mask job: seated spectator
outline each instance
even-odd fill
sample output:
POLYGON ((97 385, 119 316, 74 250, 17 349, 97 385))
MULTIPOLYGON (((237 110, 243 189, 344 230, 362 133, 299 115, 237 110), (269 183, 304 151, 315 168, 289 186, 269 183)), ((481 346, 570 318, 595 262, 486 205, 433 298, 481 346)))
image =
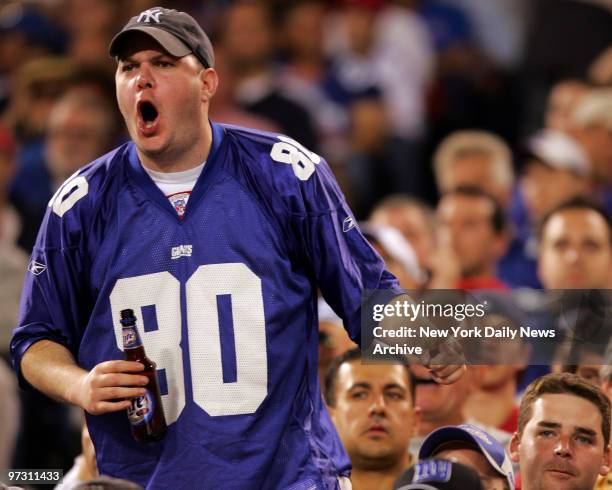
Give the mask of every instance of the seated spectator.
MULTIPOLYGON (((418 430, 418 436, 412 439, 410 449, 413 454, 417 454, 425 437, 431 432, 444 426, 468 423, 476 424, 477 422, 466 416, 465 409, 466 402, 472 393, 479 387, 481 371, 480 366, 468 366, 466 373, 461 379, 451 385, 441 385, 435 382, 422 366, 410 366, 416 377, 416 405, 420 408, 421 418, 418 430)), ((510 434, 491 427, 486 427, 480 424, 482 426, 504 444, 510 439, 510 434)))
POLYGON ((229 4, 225 10, 219 30, 225 61, 235 78, 235 91, 234 96, 243 109, 272 121, 285 134, 293 138, 310 150, 317 151, 316 135, 309 116, 305 109, 285 96, 277 83, 273 62, 274 33, 270 11, 266 2, 241 0, 229 4))
POLYGON ((359 226, 365 237, 384 260, 388 271, 395 275, 399 282, 400 286, 408 290, 420 289, 424 284, 426 279, 424 271, 419 266, 414 249, 398 230, 392 227, 364 223, 359 226))
POLYGON ((588 92, 590 88, 588 84, 580 80, 566 79, 558 82, 552 87, 549 93, 544 118, 546 127, 553 130, 566 132, 571 126, 571 115, 576 105, 582 96, 588 92))
POLYGON ((579 99, 570 116, 571 125, 567 133, 581 145, 589 158, 591 166, 591 180, 596 194, 609 211, 612 211, 612 88, 598 88, 591 90, 579 99))
POLYGON ((570 137, 559 131, 547 129, 539 132, 527 140, 522 161, 521 175, 515 199, 512 204, 511 214, 513 219, 515 235, 513 245, 517 249, 510 262, 508 255, 500 270, 513 286, 542 288, 537 275, 537 250, 536 227, 544 215, 556 206, 569 199, 587 193, 589 188, 590 166, 588 157, 580 145, 570 137))
POLYGON ((413 248, 420 267, 430 275, 438 263, 435 259, 436 239, 436 229, 437 223, 434 211, 428 204, 407 195, 397 194, 386 198, 377 204, 370 216, 370 222, 380 225, 393 227, 398 230, 413 248))
POLYGON ((449 426, 441 428, 429 434, 425 439, 419 453, 419 460, 424 460, 432 458, 447 460, 465 465, 476 470, 480 477, 484 490, 514 490, 514 474, 511 462, 502 445, 491 435, 479 427, 469 424, 463 424, 456 426, 449 426))
POLYGON ((81 434, 81 453, 76 458, 73 466, 64 476, 61 483, 55 486, 54 490, 74 490, 79 484, 87 482, 99 476, 96 460, 95 451, 86 423, 83 423, 81 434))
POLYGON ((404 473, 396 482, 393 490, 485 490, 482 485, 480 477, 476 471, 469 467, 462 464, 444 460, 422 460, 404 473))
POLYGON ((334 361, 327 374, 325 384, 325 399, 329 407, 330 414, 350 459, 352 466, 351 481, 353 490, 391 489, 395 481, 411 462, 411 456, 407 450, 410 440, 419 422, 419 411, 414 402, 415 385, 414 376, 408 366, 401 364, 362 364, 360 349, 353 349, 334 361))
POLYGON ((612 286, 612 227, 609 215, 601 208, 585 199, 577 198, 560 205, 545 216, 540 227, 540 241, 538 263, 538 273, 546 289, 604 289, 612 286))
POLYGON ((601 389, 570 373, 544 375, 530 384, 524 394, 519 411, 519 426, 510 443, 510 453, 513 461, 519 463, 523 490, 592 490, 599 475, 606 476, 610 469, 610 424, 611 414, 610 401, 601 389))
POLYGON ((498 201, 490 195, 478 188, 460 187, 443 195, 438 205, 437 214, 441 227, 446 228, 450 236, 451 245, 459 265, 461 276, 454 287, 465 289, 504 289, 508 287, 497 278, 497 265, 507 248, 507 236, 505 215, 498 201))
POLYGON ((445 194, 459 187, 475 187, 495 197, 505 209, 511 197, 513 181, 512 154, 506 143, 494 134, 483 131, 473 131, 459 131, 451 134, 441 142, 436 151, 433 160, 437 188, 440 194, 445 194))

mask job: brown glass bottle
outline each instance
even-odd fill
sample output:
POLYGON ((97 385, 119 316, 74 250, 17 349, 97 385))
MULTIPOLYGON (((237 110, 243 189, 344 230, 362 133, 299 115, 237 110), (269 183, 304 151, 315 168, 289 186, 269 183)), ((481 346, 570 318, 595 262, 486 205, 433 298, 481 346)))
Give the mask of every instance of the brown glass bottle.
POLYGON ((132 309, 126 309, 121 311, 122 334, 125 359, 129 361, 136 361, 142 363, 145 367, 144 371, 137 373, 146 376, 150 381, 144 387, 147 391, 145 395, 131 399, 132 404, 127 413, 134 439, 139 442, 151 442, 161 440, 165 435, 167 429, 156 372, 156 364, 147 357, 136 325, 136 319, 132 309))

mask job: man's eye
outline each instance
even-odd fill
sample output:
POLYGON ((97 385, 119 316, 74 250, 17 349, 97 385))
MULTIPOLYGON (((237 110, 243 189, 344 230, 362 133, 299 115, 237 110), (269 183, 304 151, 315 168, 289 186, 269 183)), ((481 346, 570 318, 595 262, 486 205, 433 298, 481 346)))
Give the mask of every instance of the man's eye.
POLYGON ((159 60, 155 63, 156 65, 156 66, 164 68, 173 66, 173 63, 167 61, 159 60))
POLYGON ((132 64, 125 64, 123 65, 122 66, 122 71, 124 72, 128 72, 133 70, 134 69, 134 65, 132 64))
POLYGON ((554 436, 554 432, 549 430, 542 430, 544 431, 540 431, 538 435, 543 436, 541 437, 549 438, 554 436))
POLYGON ((353 399, 362 399, 366 397, 366 393, 367 392, 363 391, 352 392, 351 397, 353 399))
POLYGON ((387 395, 390 399, 395 400, 403 400, 404 398, 403 394, 398 392, 389 392, 387 395))
POLYGON ((585 436, 577 436, 576 439, 580 444, 587 445, 591 445, 593 444, 593 440, 589 437, 585 436))

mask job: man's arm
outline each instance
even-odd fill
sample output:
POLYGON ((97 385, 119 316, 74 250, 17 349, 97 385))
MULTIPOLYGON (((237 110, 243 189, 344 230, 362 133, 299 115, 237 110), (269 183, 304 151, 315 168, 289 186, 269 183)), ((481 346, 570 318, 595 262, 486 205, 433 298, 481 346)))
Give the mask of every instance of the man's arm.
POLYGON ((145 367, 139 362, 116 360, 106 361, 97 365, 89 372, 78 366, 69 350, 57 343, 49 340, 42 340, 33 344, 24 354, 21 361, 21 371, 24 377, 31 385, 52 398, 81 407, 89 413, 95 415, 129 409, 131 398, 144 395, 146 391, 141 387, 149 381, 145 376, 128 373, 142 371, 145 367))

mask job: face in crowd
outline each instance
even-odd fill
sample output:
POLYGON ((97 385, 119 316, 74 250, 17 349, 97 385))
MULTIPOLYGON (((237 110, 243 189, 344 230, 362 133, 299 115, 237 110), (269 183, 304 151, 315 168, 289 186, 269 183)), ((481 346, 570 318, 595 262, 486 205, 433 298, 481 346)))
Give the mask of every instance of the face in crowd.
POLYGON ((352 463, 355 468, 383 471, 388 468, 393 468, 407 460, 407 447, 419 420, 419 410, 415 408, 412 396, 408 368, 402 365, 362 365, 359 358, 340 365, 336 375, 332 400, 328 400, 331 416, 352 463))
POLYGON ((569 378, 571 383, 578 387, 579 392, 595 393, 593 400, 555 386, 552 390, 542 389, 542 394, 534 393, 533 386, 537 383, 548 382, 542 378, 532 384, 527 390, 521 406, 519 418, 519 429, 510 442, 510 451, 512 460, 520 464, 520 471, 524 490, 592 490, 598 475, 606 475, 610 468, 609 436, 610 418, 609 402, 601 390, 572 374, 565 373, 560 375, 547 375, 547 379, 569 378), (608 420, 607 425, 603 422, 606 416, 608 420))
POLYGON ((547 289, 593 289, 610 287, 612 271, 612 245, 609 228, 604 218, 598 213, 592 209, 576 207, 563 209, 553 213, 545 223, 541 235, 538 269, 541 280, 547 289))

